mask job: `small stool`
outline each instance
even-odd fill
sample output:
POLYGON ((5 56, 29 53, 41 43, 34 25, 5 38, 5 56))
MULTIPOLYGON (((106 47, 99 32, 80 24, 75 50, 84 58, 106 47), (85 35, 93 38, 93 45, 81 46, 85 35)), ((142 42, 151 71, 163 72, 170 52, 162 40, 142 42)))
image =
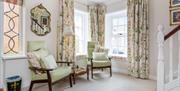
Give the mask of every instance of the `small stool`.
POLYGON ((87 80, 89 80, 89 70, 88 65, 86 68, 78 67, 79 66, 73 68, 73 77, 72 75, 73 79, 73 83, 75 84, 75 82, 76 84, 75 79, 77 76, 87 74, 87 80))

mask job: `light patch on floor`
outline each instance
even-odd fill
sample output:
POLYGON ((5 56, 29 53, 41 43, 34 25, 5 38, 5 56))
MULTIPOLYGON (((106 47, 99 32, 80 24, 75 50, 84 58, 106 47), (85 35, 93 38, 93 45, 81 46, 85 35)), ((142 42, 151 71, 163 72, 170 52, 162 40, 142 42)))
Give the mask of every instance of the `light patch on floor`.
MULTIPOLYGON (((57 83, 53 85, 53 91, 156 91, 156 81, 150 80, 146 80, 134 78, 124 74, 118 73, 113 73, 113 77, 110 78, 108 72, 96 72, 94 76, 94 79, 86 80, 86 75, 85 75, 81 77, 77 78, 76 84, 71 88, 70 87, 68 81, 68 79, 64 81, 57 82, 57 83)), ((44 86, 34 86, 33 90, 31 91, 48 91, 48 87, 47 84, 42 85, 44 86)), ((28 91, 27 89, 25 90, 25 89, 22 91, 28 91)))

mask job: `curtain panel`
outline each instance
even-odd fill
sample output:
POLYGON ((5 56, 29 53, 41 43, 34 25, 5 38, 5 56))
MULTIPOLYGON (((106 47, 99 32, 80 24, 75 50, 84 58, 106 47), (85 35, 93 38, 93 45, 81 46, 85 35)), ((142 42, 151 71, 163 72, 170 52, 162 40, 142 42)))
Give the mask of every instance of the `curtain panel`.
POLYGON ((74 30, 74 0, 59 0, 60 2, 60 13, 57 30, 57 41, 58 39, 57 44, 57 60, 60 61, 70 61, 70 62, 74 61, 75 57, 75 36, 63 36, 64 28, 64 27, 68 26, 72 26, 73 28, 73 32, 74 30))
POLYGON ((91 5, 90 7, 89 5, 90 19, 90 26, 91 36, 91 40, 97 43, 101 46, 104 46, 105 38, 105 20, 106 6, 102 5, 91 5))
POLYGON ((1 1, 10 3, 22 6, 23 4, 23 0, 0 0, 1 1))
POLYGON ((145 79, 149 77, 149 38, 148 21, 148 0, 128 0, 128 60, 130 64, 129 67, 129 74, 135 77, 141 78, 145 79))

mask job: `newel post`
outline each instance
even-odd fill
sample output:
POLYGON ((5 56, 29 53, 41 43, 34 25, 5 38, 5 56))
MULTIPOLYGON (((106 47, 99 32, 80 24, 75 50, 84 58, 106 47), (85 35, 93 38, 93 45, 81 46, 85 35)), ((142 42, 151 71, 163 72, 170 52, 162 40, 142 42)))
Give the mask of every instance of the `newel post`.
POLYGON ((164 86, 165 82, 164 84, 165 80, 164 82, 165 78, 164 73, 165 75, 164 67, 165 63, 164 65, 164 51, 163 53, 164 49, 164 41, 163 26, 161 25, 159 25, 158 28, 157 43, 158 41, 158 57, 157 72, 157 91, 164 91, 164 86))

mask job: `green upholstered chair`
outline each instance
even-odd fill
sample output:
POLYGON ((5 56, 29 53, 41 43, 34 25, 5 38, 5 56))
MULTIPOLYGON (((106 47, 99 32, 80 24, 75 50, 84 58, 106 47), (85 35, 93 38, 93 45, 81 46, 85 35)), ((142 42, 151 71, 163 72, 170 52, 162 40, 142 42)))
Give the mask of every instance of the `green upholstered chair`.
MULTIPOLYGON (((45 42, 43 41, 28 41, 27 46, 28 53, 32 53, 36 54, 36 55, 38 59, 38 61, 41 65, 41 67, 33 67, 31 63, 29 61, 29 67, 31 71, 32 76, 31 81, 31 82, 29 90, 30 91, 32 90, 33 84, 38 83, 48 83, 49 89, 49 91, 52 91, 52 83, 56 82, 64 78, 69 77, 70 83, 70 87, 72 87, 71 75, 72 71, 71 67, 67 66, 60 66, 59 68, 59 66, 55 69, 49 69, 44 67, 44 63, 42 62, 42 58, 46 56, 48 54, 49 56, 49 54, 45 46, 45 42), (41 49, 46 49, 43 51, 37 51, 41 49), (37 71, 40 72, 42 73, 37 73, 37 71)), ((27 59, 30 60, 30 59, 31 58, 27 59)))
MULTIPOLYGON (((107 57, 107 55, 102 58, 97 58, 93 56, 97 56, 99 56, 95 54, 93 55, 94 49, 95 51, 96 43, 94 42, 88 42, 88 58, 91 64, 91 76, 93 79, 93 73, 94 69, 102 69, 103 70, 105 68, 109 68, 110 70, 110 76, 112 76, 112 71, 111 62, 111 58, 107 57)), ((108 54, 106 49, 105 51, 104 49, 104 53, 108 54)), ((97 53, 98 55, 98 52, 97 53)))

